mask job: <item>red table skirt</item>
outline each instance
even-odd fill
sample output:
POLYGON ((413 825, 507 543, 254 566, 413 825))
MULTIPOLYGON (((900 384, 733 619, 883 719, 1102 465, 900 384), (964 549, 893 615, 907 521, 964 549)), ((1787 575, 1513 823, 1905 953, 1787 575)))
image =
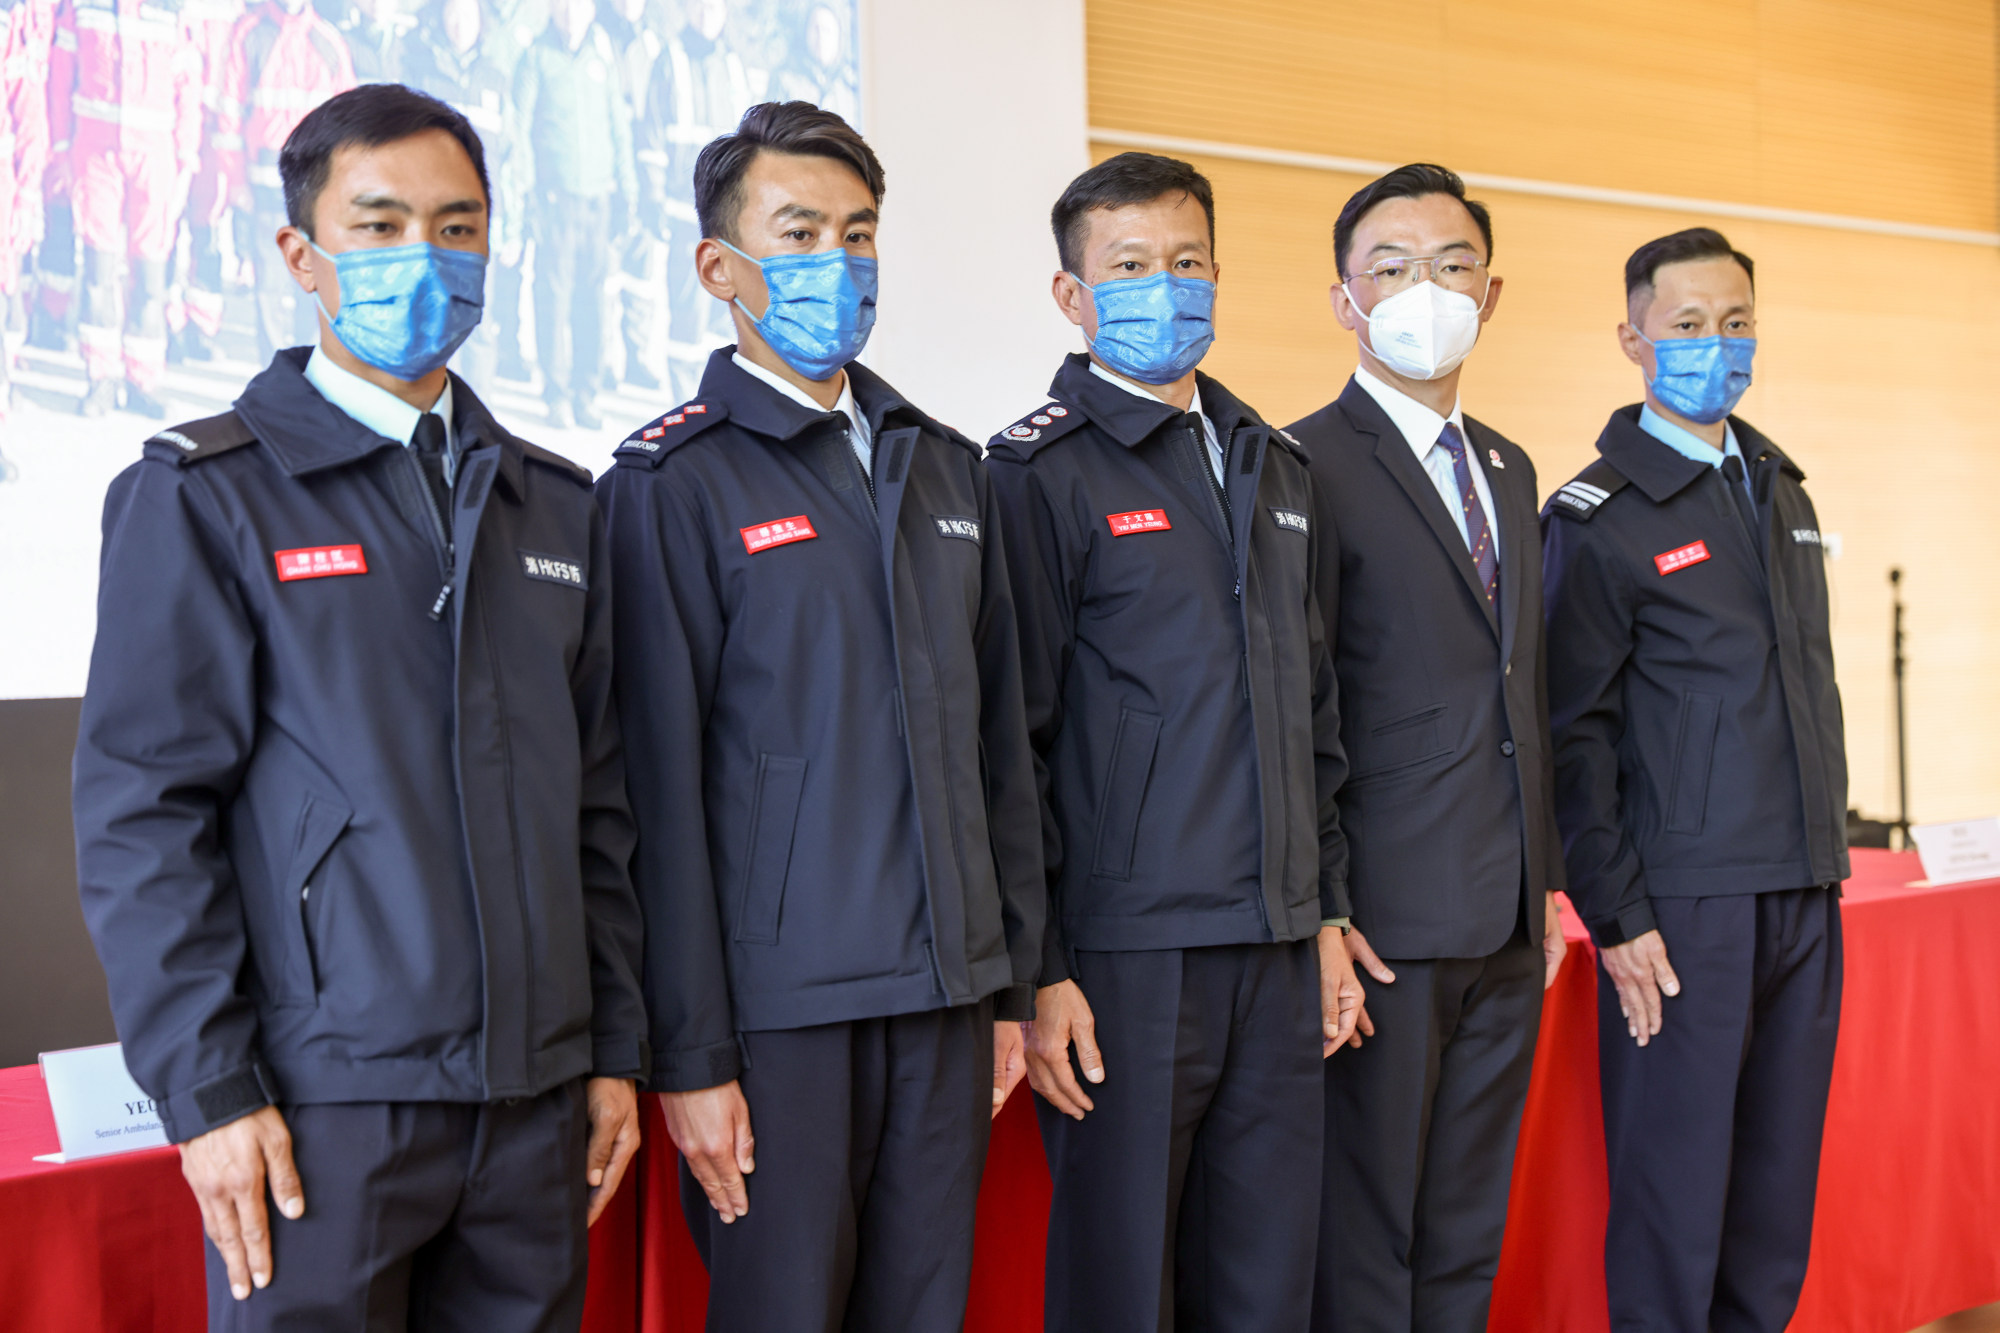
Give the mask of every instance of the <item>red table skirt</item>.
MULTIPOLYGON (((2000 881, 1936 890, 1902 887, 1920 873, 1913 855, 1859 851, 1843 910, 1847 965, 1843 1017, 1824 1147, 1812 1263, 1794 1330, 1804 1333, 1904 1333, 1930 1320, 2000 1298, 2000 881)), ((86 1333, 191 1333, 204 1327, 200 1228, 173 1150, 156 1150, 55 1168, 30 1161, 57 1144, 36 1068, 0 1070, 0 1322, 9 1328, 86 1333)), ((1512 1211, 1490 1327, 1498 1333, 1600 1333, 1607 1328, 1601 1258, 1607 1192, 1597 1082, 1594 954, 1571 916, 1572 956, 1548 998, 1515 1175, 1512 1211)), ((693 1333, 701 1328, 707 1283, 680 1215, 674 1161, 656 1100, 645 1098, 647 1145, 635 1173, 593 1233, 587 1327, 592 1333, 693 1333)), ((981 1201, 969 1333, 1023 1333, 1039 1327, 1048 1179, 1025 1087, 997 1121, 981 1201)))

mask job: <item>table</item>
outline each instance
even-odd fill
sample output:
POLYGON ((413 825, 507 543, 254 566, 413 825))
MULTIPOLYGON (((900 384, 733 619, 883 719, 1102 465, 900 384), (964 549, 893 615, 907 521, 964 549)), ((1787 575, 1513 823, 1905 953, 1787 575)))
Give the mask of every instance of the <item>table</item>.
MULTIPOLYGON (((1913 854, 1858 851, 1842 909, 1847 951, 1845 1003, 1826 1132, 1812 1262, 1795 1333, 1902 1333, 1939 1316, 2000 1299, 2000 1011, 1992 996, 2000 969, 2000 881, 1938 889, 1905 886, 1920 873, 1913 854)), ((199 1219, 170 1148, 57 1167, 28 1160, 57 1146, 36 1068, 0 1072, 0 1322, 23 1329, 85 1333, 192 1332, 204 1327, 199 1219)), ((1548 998, 1514 1183, 1513 1211, 1490 1326, 1494 1333, 1603 1333, 1607 1326, 1601 1264, 1606 1188, 1597 1089, 1594 955, 1573 915, 1565 914, 1573 951, 1548 998)), ((644 1099, 648 1147, 593 1236, 586 1328, 591 1333, 698 1333, 707 1281, 680 1216, 675 1164, 656 1099, 644 1099)), ((1049 1186, 1031 1106, 1024 1091, 997 1121, 980 1207, 969 1333, 1023 1333, 1039 1327, 1043 1241, 1049 1186)))

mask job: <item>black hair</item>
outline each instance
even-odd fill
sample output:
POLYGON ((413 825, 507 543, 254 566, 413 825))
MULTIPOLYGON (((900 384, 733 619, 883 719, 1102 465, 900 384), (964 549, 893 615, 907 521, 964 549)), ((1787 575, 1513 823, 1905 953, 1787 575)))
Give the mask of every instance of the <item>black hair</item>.
POLYGON ((327 99, 304 116, 286 139, 278 159, 288 221, 312 238, 314 208, 328 179, 334 154, 344 146, 379 147, 434 129, 443 130, 459 141, 473 164, 490 209, 491 193, 482 141, 465 116, 442 100, 399 83, 366 83, 327 99))
POLYGON ((1462 204, 1479 229, 1489 261, 1493 252, 1493 234, 1489 209, 1482 203, 1468 198, 1463 180, 1455 173, 1441 166, 1427 163, 1414 163, 1397 168, 1365 186, 1349 198, 1339 214, 1334 227, 1334 247, 1338 273, 1343 282, 1349 278, 1348 263, 1355 231, 1368 213, 1381 203, 1400 198, 1418 198, 1435 194, 1450 195, 1462 204))
POLYGON ((1625 282, 1629 314, 1641 302, 1649 305, 1658 268, 1670 264, 1705 259, 1733 259, 1749 277, 1754 294, 1754 263, 1748 256, 1734 249, 1724 235, 1713 228, 1696 226, 1647 242, 1630 255, 1625 267, 1625 282))
POLYGON ((1176 192, 1200 203, 1207 219, 1211 253, 1215 245, 1213 189, 1209 181, 1188 162, 1149 153, 1125 152, 1099 163, 1079 175, 1066 188, 1052 209, 1051 222, 1063 270, 1077 275, 1082 263, 1080 250, 1088 231, 1087 214, 1097 209, 1113 209, 1142 204, 1176 192))
POLYGON ((757 103, 744 113, 735 131, 714 139, 702 149, 695 166, 693 179, 697 220, 703 236, 735 241, 737 220, 744 204, 743 178, 761 151, 821 157, 846 165, 862 180, 879 208, 885 189, 885 175, 875 152, 840 115, 804 101, 757 103))

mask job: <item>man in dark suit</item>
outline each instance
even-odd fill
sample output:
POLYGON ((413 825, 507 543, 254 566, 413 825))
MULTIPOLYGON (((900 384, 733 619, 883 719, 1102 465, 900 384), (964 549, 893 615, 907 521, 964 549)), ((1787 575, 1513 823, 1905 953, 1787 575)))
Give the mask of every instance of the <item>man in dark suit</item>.
POLYGON ((1458 371, 1500 298, 1501 280, 1490 276, 1491 219, 1451 171, 1419 163, 1391 172, 1351 197, 1336 222, 1335 317, 1359 339, 1360 367, 1335 402, 1290 427, 1309 455, 1315 478, 1319 599, 1334 652, 1349 773, 1338 802, 1350 853, 1351 953, 1378 985, 1369 988, 1354 1055, 1327 1063, 1326 1157, 1313 1328, 1326 1331, 1483 1330, 1503 1232, 1515 1141, 1529 1079, 1543 989, 1561 964, 1563 941, 1552 899, 1563 870, 1551 809, 1536 484, 1532 463, 1516 445, 1460 413, 1458 371))

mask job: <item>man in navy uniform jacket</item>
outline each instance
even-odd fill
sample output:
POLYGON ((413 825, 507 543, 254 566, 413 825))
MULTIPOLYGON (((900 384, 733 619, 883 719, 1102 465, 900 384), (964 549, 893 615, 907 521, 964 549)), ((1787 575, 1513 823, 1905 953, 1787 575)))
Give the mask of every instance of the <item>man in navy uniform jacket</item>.
POLYGON ((1572 898, 1600 945, 1600 1061, 1611 1192, 1605 1259, 1612 1323, 1617 1329, 1782 1331, 1792 1316, 1807 1266, 1822 1130, 1838 1025, 1843 964, 1837 884, 1849 874, 1844 832, 1846 781, 1841 707, 1834 679, 1822 539, 1800 467, 1731 409, 1749 386, 1756 334, 1753 264, 1714 229, 1694 228, 1645 244, 1628 260, 1622 350, 1645 374, 1645 402, 1615 411, 1597 442, 1600 458, 1551 497, 1542 517, 1558 806, 1572 898))
POLYGON ((128 1066, 158 1106, 204 1214, 214 1329, 442 1326, 531 1331, 578 1327, 584 1295, 587 1219, 604 1206, 638 1140, 635 1082, 648 1077, 637 908, 626 869, 633 842, 612 703, 609 563, 587 471, 509 435, 444 364, 479 317, 490 204, 480 142, 458 111, 402 86, 373 84, 332 98, 299 122, 279 159, 291 222, 276 238, 291 276, 320 304, 319 346, 281 350, 225 415, 162 432, 112 485, 106 504, 98 628, 75 765, 75 819, 84 911, 104 964, 128 1066), (282 1220, 267 1220, 266 1183, 282 1220))
POLYGON ((1091 347, 1062 364, 1047 403, 992 439, 989 465, 1002 510, 1022 629, 1026 707, 1042 799, 1051 898, 1029 1060, 1054 1187, 1047 1261, 1047 1328, 1092 1333, 1180 1326, 1262 1333, 1304 1329, 1310 1306, 1321 1149, 1322 1061, 1349 1039, 1361 999, 1344 946, 1345 858, 1333 797, 1343 774, 1332 673, 1315 596, 1315 485, 1300 448, 1196 366, 1209 347, 1216 273, 1211 185, 1184 161, 1127 152, 1083 172, 1055 203, 1052 220, 1062 265, 1053 295, 1091 347))
POLYGON ((683 1204, 710 1273, 710 1330, 959 1329, 967 1302, 975 1208, 990 1119, 1023 1072, 1020 1021, 1031 1017, 1041 926, 1040 828, 1021 706, 1019 644, 991 494, 976 445, 922 413, 854 359, 873 324, 881 168, 871 148, 837 115, 798 102, 758 105, 700 155, 694 185, 704 236, 691 258, 707 291, 730 304, 739 344, 712 355, 698 397, 633 433, 599 486, 618 577, 617 670, 639 844, 635 873, 647 920, 646 984, 669 1130, 684 1154, 683 1204))

